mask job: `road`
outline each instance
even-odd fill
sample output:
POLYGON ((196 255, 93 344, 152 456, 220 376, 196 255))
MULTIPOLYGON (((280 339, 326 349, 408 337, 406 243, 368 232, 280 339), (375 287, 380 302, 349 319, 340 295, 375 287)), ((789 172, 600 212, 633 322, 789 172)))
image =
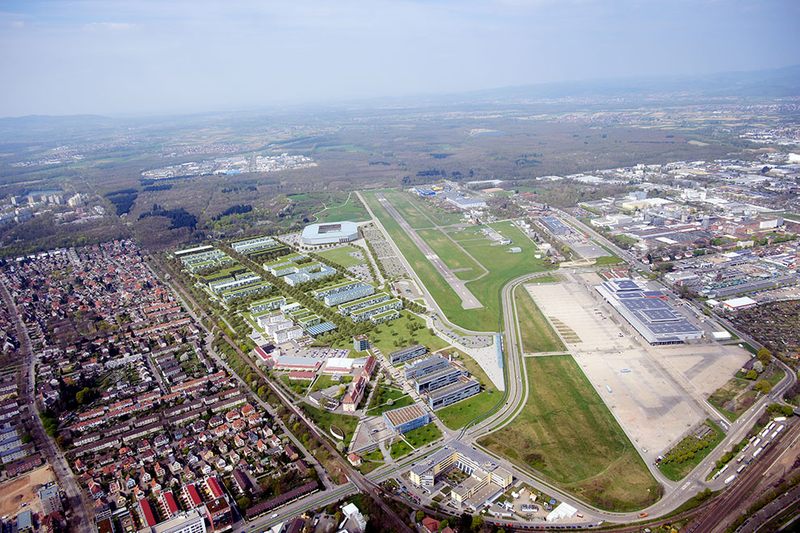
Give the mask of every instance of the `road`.
POLYGON ((66 460, 54 441, 46 432, 40 419, 38 406, 35 400, 35 376, 33 370, 35 363, 30 337, 25 324, 7 287, 4 279, 0 279, 0 295, 9 311, 14 318, 17 337, 20 343, 19 351, 21 356, 21 384, 20 399, 24 407, 28 409, 29 419, 37 450, 43 452, 48 463, 52 467, 60 487, 66 495, 66 502, 65 509, 72 509, 72 519, 77 531, 91 531, 94 527, 94 515, 93 508, 84 492, 80 489, 74 476, 66 460))

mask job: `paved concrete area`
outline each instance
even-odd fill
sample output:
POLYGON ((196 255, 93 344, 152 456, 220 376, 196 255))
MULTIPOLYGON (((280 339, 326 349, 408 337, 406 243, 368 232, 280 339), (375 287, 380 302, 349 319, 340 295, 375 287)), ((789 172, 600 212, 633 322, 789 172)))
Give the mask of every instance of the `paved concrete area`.
POLYGON ((481 303, 469 290, 466 286, 464 281, 457 278, 434 251, 417 233, 405 220, 402 216, 386 198, 381 194, 376 194, 377 199, 408 235, 414 243, 453 289, 462 301, 462 308, 467 309, 474 309, 484 307, 481 303))
POLYGON ((718 419, 718 415, 705 400, 708 394, 726 382, 748 358, 747 353, 737 347, 708 344, 665 346, 650 346, 590 288, 601 280, 594 274, 573 275, 562 284, 525 285, 533 299, 557 331, 599 394, 646 460, 652 461, 678 440, 692 427, 706 418, 718 419))

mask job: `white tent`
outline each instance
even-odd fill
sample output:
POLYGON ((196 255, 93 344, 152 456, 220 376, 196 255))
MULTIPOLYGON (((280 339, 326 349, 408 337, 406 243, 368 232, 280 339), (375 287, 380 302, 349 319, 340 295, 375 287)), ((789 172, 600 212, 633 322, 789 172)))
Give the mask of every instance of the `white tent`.
POLYGON ((577 512, 577 509, 570 505, 566 503, 562 503, 559 505, 547 515, 546 520, 548 522, 570 518, 574 516, 577 512))

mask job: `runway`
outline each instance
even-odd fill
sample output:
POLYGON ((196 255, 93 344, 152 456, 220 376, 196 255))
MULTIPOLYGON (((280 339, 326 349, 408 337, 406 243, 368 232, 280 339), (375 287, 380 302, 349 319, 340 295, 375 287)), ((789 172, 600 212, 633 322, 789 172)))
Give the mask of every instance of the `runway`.
POLYGON ((464 309, 475 309, 484 307, 481 303, 470 291, 466 286, 464 281, 457 278, 428 244, 423 240, 394 207, 382 194, 377 193, 376 198, 391 216, 396 220, 403 230, 414 242, 414 243, 442 276, 460 298, 464 309))

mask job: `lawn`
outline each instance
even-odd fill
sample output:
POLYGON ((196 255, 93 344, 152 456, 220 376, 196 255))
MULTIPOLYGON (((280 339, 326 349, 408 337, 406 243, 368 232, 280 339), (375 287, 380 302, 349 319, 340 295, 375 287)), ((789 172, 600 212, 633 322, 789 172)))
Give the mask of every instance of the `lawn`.
POLYGON ((694 435, 689 435, 683 439, 665 455, 659 467, 666 477, 674 481, 679 481, 688 475, 723 439, 725 434, 719 426, 709 419, 704 423, 712 431, 701 439, 694 435))
POLYGON ((442 433, 434 423, 430 423, 422 427, 407 432, 402 435, 406 440, 397 439, 392 445, 390 449, 390 454, 393 459, 397 459, 406 455, 412 451, 437 440, 442 437, 442 433))
POLYGON ((356 248, 353 246, 345 246, 319 252, 318 255, 345 268, 361 264, 365 264, 364 254, 365 252, 360 248, 356 248), (361 259, 355 258, 352 254, 358 252, 361 254, 361 259))
POLYGON ((494 390, 484 390, 476 395, 451 405, 442 408, 436 411, 436 414, 447 427, 454 430, 462 428, 469 423, 480 421, 493 412, 502 398, 502 394, 494 390))
POLYGON ((359 471, 363 474, 367 474, 384 464, 383 456, 380 450, 376 448, 376 449, 362 455, 362 464, 359 468, 359 471))
MULTIPOLYGON (((519 328, 522 339, 523 350, 528 353, 563 351, 565 347, 559 338, 537 306, 524 286, 516 286, 514 295, 519 324, 519 328)), ((537 282, 541 281, 537 277, 537 282)))
POLYGON ((310 392, 313 392, 323 390, 336 385, 345 385, 353 380, 352 376, 342 376, 338 379, 331 375, 322 374, 315 380, 310 392))
POLYGON ((358 198, 356 194, 351 194, 340 204, 329 205, 324 209, 316 214, 317 222, 325 223, 328 222, 353 221, 357 222, 369 220, 369 215, 365 208, 358 198))
POLYGON ((480 439, 479 443, 491 451, 507 458, 522 467, 534 470, 591 505, 605 510, 621 512, 637 510, 649 506, 661 496, 661 489, 621 428, 572 357, 565 355, 525 359, 530 391, 528 400, 513 422, 503 428, 480 439))
POLYGON ((299 404, 303 410, 315 423, 323 432, 332 437, 330 431, 331 426, 336 426, 344 432, 345 437, 344 442, 347 443, 352 437, 358 422, 358 417, 338 414, 303 403, 299 404))
POLYGON ((380 349, 382 353, 386 355, 401 348, 417 344, 425 345, 431 351, 436 351, 450 344, 430 332, 423 319, 407 310, 402 310, 401 315, 398 319, 377 326, 368 334, 371 345, 380 349), (412 323, 419 328, 411 332, 409 328, 412 323))
POLYGON ((279 379, 291 390, 295 393, 301 396, 305 395, 309 386, 310 382, 309 380, 294 380, 289 378, 288 374, 280 374, 279 379))
POLYGON ((386 411, 410 405, 414 402, 412 398, 400 389, 381 382, 372 398, 366 413, 371 416, 380 416, 386 411), (389 405, 387 402, 391 402, 389 405))

